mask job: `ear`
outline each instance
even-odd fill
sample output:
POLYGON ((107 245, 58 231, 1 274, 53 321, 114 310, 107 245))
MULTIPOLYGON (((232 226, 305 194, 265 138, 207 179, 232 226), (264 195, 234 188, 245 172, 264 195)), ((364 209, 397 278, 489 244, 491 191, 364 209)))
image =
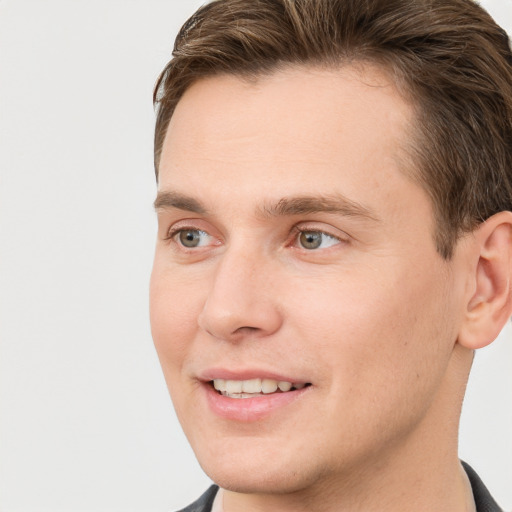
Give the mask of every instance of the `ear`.
POLYGON ((473 350, 486 346, 494 341, 512 313, 511 281, 512 277, 512 212, 505 211, 492 216, 474 231, 476 265, 474 271, 470 277, 472 281, 471 286, 472 293, 466 307, 465 315, 458 339, 459 344, 473 350))

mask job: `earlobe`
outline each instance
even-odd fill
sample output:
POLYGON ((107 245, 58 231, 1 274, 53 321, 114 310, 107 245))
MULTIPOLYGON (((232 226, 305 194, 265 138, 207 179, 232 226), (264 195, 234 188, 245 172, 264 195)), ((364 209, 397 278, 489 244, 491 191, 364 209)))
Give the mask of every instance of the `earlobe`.
POLYGON ((512 212, 500 212, 490 218, 474 232, 477 253, 474 255, 477 260, 475 270, 471 278, 474 284, 472 294, 468 301, 464 320, 459 333, 458 342, 467 348, 472 349, 482 348, 494 341, 512 313, 512 292, 511 288, 512 270, 512 212))

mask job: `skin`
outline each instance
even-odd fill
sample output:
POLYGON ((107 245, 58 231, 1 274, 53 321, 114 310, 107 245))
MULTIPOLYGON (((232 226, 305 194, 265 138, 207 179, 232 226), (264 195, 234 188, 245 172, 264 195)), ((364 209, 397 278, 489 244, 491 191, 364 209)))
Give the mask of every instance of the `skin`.
MULTIPOLYGON (((159 230, 150 291, 152 333, 176 413, 204 471, 223 488, 224 512, 272 510, 289 511, 466 511, 473 510, 472 496, 457 457, 458 417, 474 349, 499 331, 501 319, 490 326, 477 315, 497 294, 497 272, 481 271, 482 247, 492 238, 508 250, 510 242, 509 218, 493 220, 483 230, 460 239, 452 259, 446 262, 435 250, 432 207, 424 190, 409 177, 405 149, 413 120, 412 110, 379 68, 333 70, 295 67, 282 70, 251 83, 229 75, 200 80, 187 90, 171 119, 160 162, 157 207, 159 230), (241 371, 256 369, 297 377, 312 385, 299 398, 257 421, 235 421, 217 416, 208 405, 202 374, 213 367, 241 371), (345 199, 339 211, 270 211, 282 199, 304 205, 304 198, 345 199), (316 233, 322 244, 314 249, 304 247, 299 230, 316 233), (183 246, 180 230, 194 230, 201 244, 191 248, 183 246)), ((510 258, 499 268, 509 272, 510 258)))

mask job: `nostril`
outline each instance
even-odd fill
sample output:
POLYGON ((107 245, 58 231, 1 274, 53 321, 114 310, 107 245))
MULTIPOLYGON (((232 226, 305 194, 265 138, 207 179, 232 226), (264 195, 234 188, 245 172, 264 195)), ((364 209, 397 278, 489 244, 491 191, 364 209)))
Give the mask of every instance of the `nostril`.
POLYGON ((238 328, 232 333, 235 335, 239 333, 240 334, 251 334, 259 331, 260 329, 257 327, 245 326, 243 326, 238 328))

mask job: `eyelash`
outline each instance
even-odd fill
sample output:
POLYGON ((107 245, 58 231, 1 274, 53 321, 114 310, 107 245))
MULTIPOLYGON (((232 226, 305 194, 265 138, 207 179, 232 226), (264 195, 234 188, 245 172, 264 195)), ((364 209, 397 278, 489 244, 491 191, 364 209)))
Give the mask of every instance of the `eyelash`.
MULTIPOLYGON (((291 246, 295 248, 309 253, 314 252, 320 249, 326 250, 340 243, 348 243, 348 235, 346 239, 335 235, 325 230, 312 226, 305 226, 295 225, 292 229, 290 238, 291 242, 287 243, 287 246, 291 246), (305 234, 319 234, 323 235, 324 239, 320 241, 320 246, 309 248, 304 247, 300 242, 300 237, 305 234), (321 247, 326 238, 335 242, 325 247, 321 247)), ((180 233, 188 231, 197 232, 211 236, 206 230, 198 228, 197 226, 177 226, 169 230, 164 240, 169 241, 173 241, 176 245, 180 247, 180 250, 191 251, 197 250, 201 245, 194 247, 188 247, 181 243, 177 238, 180 233)))
POLYGON ((323 229, 319 229, 313 226, 309 226, 303 227, 299 226, 295 226, 292 231, 292 241, 294 245, 300 249, 304 250, 308 252, 313 252, 320 248, 307 248, 300 244, 299 239, 300 235, 310 234, 314 234, 318 233, 322 235, 327 238, 335 241, 335 243, 324 249, 328 248, 339 243, 342 243, 347 241, 342 238, 331 233, 323 229))
POLYGON ((206 230, 198 228, 197 226, 181 226, 177 227, 172 227, 168 230, 167 234, 164 238, 164 240, 169 241, 170 241, 176 238, 180 233, 190 231, 194 231, 207 234, 207 235, 211 236, 206 230))

